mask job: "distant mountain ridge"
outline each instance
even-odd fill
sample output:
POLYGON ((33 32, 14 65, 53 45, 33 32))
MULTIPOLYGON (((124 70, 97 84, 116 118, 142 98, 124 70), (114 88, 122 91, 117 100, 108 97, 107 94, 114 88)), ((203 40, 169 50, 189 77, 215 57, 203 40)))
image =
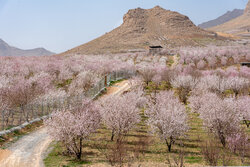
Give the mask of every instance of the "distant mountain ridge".
POLYGON ((55 54, 55 53, 49 51, 43 48, 38 48, 26 50, 23 50, 15 47, 9 46, 6 42, 1 39, 0 40, 0 56, 47 56, 55 54))
POLYGON ((209 28, 220 25, 236 18, 244 14, 244 10, 242 9, 234 9, 233 11, 229 11, 223 15, 213 20, 206 22, 203 23, 198 25, 199 27, 204 28, 204 29, 209 28))
POLYGON ((209 28, 209 30, 216 32, 221 32, 231 34, 238 37, 250 39, 250 0, 249 0, 247 4, 243 15, 238 17, 223 24, 213 27, 209 28))

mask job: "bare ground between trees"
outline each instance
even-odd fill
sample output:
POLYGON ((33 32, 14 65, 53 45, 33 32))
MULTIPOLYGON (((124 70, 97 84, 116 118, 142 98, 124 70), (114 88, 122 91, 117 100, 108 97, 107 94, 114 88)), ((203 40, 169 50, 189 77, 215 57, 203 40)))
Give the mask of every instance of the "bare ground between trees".
MULTIPOLYGON (((14 142, 11 146, 4 150, 0 150, 0 166, 3 167, 42 167, 44 166, 43 159, 44 153, 49 145, 52 141, 52 140, 47 133, 46 129, 47 128, 43 127, 42 128, 38 130, 23 137, 15 143, 14 142)), ((123 92, 129 89, 129 81, 125 81, 127 80, 117 83, 107 89, 107 95, 119 95, 123 92)))

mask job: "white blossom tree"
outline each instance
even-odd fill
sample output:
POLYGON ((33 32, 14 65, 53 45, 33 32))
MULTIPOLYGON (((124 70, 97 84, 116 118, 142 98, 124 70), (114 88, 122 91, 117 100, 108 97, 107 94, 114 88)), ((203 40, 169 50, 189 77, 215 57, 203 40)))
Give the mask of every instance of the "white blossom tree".
POLYGON ((248 96, 241 96, 243 97, 239 97, 237 100, 237 104, 236 102, 237 108, 237 110, 241 120, 247 125, 248 128, 250 124, 250 97, 248 96))
POLYGON ((168 151, 171 152, 171 148, 174 143, 175 143, 176 139, 180 137, 185 135, 189 128, 187 122, 187 115, 185 111, 185 106, 179 102, 178 98, 174 97, 174 92, 170 91, 167 91, 163 92, 157 93, 154 101, 149 103, 145 113, 149 118, 148 119, 148 124, 153 128, 154 132, 158 133, 161 138, 165 141, 168 147, 168 151))
POLYGON ((230 77, 226 79, 226 85, 227 89, 230 89, 234 91, 235 96, 237 96, 242 92, 245 90, 246 90, 250 87, 250 83, 249 79, 243 78, 244 77, 233 76, 235 77, 230 77))
POLYGON ((210 95, 212 96, 201 96, 202 106, 197 110, 200 114, 200 116, 203 120, 204 126, 210 131, 217 135, 221 142, 224 147, 226 146, 226 141, 228 137, 229 136, 233 133, 238 130, 239 126, 240 120, 237 110, 236 104, 236 100, 234 98, 230 98, 222 99, 215 95, 210 95))
POLYGON ((140 66, 138 72, 139 70, 139 73, 143 79, 147 86, 149 83, 150 82, 151 82, 154 77, 155 76, 157 72, 155 67, 147 66, 140 66))
POLYGON ((139 113, 138 102, 140 102, 140 95, 136 92, 130 92, 120 96, 110 96, 101 100, 100 103, 100 108, 102 116, 102 118, 105 124, 112 132, 111 137, 112 142, 115 136, 116 134, 118 138, 128 133, 131 129, 135 127, 136 124, 140 122, 140 117, 139 113))
POLYGON ((171 85, 175 88, 177 88, 179 97, 182 102, 186 104, 188 96, 190 92, 191 91, 197 86, 200 80, 198 77, 194 77, 190 75, 179 75, 177 76, 171 80, 171 85))
POLYGON ((81 104, 76 104, 69 109, 65 111, 64 110, 60 111, 55 111, 50 118, 45 121, 45 125, 47 126, 48 132, 49 134, 54 140, 62 142, 63 144, 68 150, 69 151, 75 155, 77 159, 81 159, 82 153, 83 141, 87 139, 90 135, 96 131, 99 126, 101 118, 98 107, 90 100, 86 99, 85 98, 81 104))

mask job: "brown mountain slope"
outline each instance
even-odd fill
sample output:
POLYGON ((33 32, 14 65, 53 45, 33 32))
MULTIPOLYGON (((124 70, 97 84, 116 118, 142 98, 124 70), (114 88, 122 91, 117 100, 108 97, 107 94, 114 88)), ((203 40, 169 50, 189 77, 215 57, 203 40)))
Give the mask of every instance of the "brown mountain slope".
POLYGON ((248 14, 249 16, 250 12, 250 0, 249 0, 245 10, 245 14, 248 14))
POLYGON ((220 25, 231 20, 236 18, 242 15, 243 15, 244 11, 243 9, 234 9, 233 11, 229 11, 223 15, 213 20, 211 20, 207 22, 205 22, 199 25, 198 26, 205 29, 208 28, 209 28, 220 25))
POLYGON ((151 9, 143 9, 139 8, 128 11, 128 13, 124 15, 123 22, 121 26, 106 34, 96 39, 78 47, 72 49, 62 54, 73 54, 77 53, 84 54, 92 54, 109 53, 126 52, 129 50, 140 49, 144 49, 151 45, 160 45, 168 47, 180 46, 187 45, 198 45, 197 39, 206 39, 214 38, 214 34, 206 31, 194 25, 188 17, 172 11, 166 10, 158 6, 151 9), (192 40, 195 38, 197 40, 192 40))
POLYGON ((243 15, 237 18, 225 23, 221 25, 210 28, 208 29, 210 30, 218 32, 222 32, 231 34, 243 37, 250 38, 250 0, 249 1, 247 5, 243 15))

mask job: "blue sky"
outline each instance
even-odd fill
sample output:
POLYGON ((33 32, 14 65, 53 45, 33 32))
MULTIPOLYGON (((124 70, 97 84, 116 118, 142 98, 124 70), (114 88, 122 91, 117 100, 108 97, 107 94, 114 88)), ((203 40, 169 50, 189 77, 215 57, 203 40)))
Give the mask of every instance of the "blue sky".
POLYGON ((196 24, 213 19, 223 14, 227 11, 237 8, 242 9, 244 8, 248 0, 0 0, 0 38, 1 38, 11 45, 24 49, 43 47, 52 51, 59 53, 89 41, 111 30, 122 22, 123 15, 130 9, 139 7, 147 9, 159 5, 166 9, 177 11, 188 16, 196 24))

